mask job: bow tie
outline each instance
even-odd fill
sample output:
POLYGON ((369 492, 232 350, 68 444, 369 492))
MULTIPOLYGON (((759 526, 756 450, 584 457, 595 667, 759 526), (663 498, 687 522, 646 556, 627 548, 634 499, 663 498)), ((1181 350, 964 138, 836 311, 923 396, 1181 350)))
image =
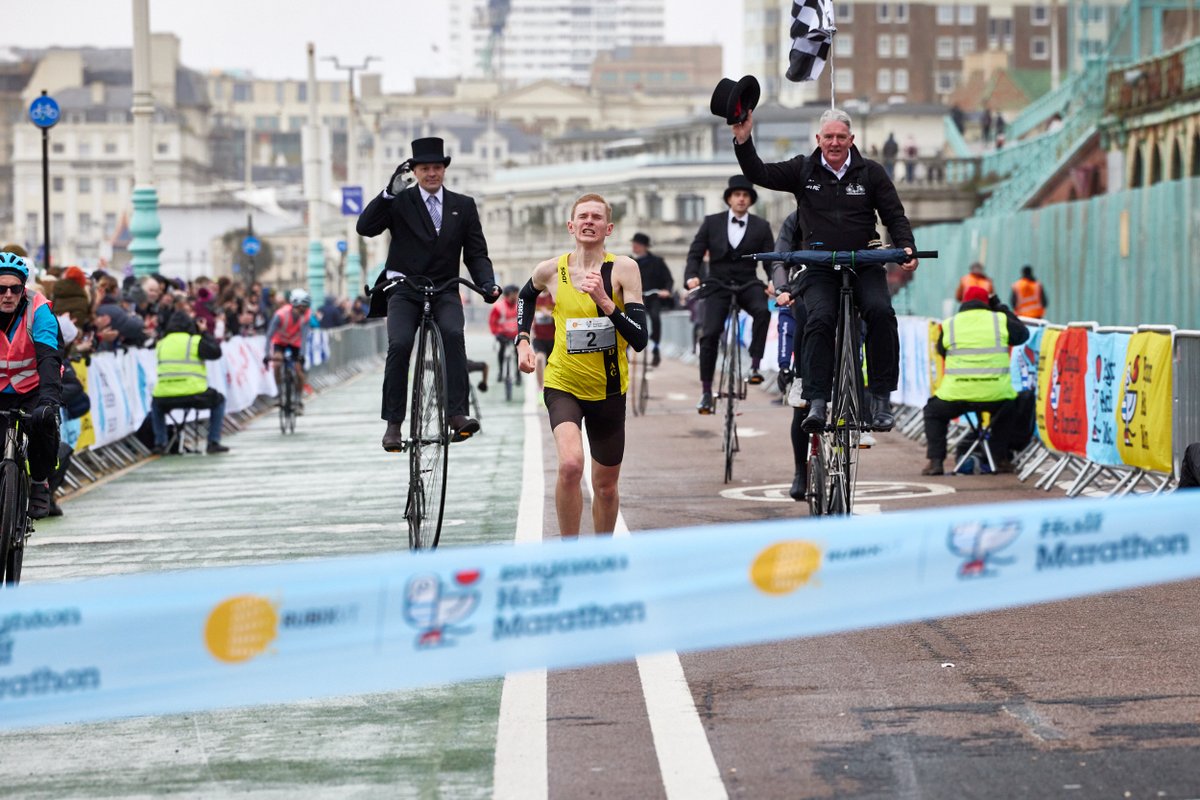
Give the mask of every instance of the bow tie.
POLYGON ((731 218, 732 223, 736 224, 740 226, 745 227, 746 223, 745 219, 731 218))

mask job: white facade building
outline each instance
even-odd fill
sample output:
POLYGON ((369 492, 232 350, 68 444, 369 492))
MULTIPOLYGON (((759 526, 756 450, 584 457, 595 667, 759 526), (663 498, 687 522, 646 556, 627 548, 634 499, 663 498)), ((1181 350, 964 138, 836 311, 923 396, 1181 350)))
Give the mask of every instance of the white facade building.
POLYGON ((587 85, 596 53, 618 47, 661 44, 664 40, 664 0, 611 0, 605 4, 590 0, 511 0, 507 4, 489 0, 449 0, 450 38, 451 57, 460 77, 492 77, 521 85, 543 79, 587 85), (507 13, 501 20, 494 9, 506 5, 507 13))

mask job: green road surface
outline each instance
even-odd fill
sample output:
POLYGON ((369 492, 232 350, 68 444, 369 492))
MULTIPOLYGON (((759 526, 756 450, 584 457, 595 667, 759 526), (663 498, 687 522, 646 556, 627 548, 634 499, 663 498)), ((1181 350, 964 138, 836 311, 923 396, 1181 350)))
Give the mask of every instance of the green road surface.
MULTIPOLYGON (((80 725, 62 725, 0 734, 0 796, 42 798, 97 797, 309 797, 467 798, 490 797, 501 679, 411 691, 80 725)), ((224 442, 233 449, 228 455, 158 458, 64 503, 64 518, 39 522, 25 560, 24 583, 113 574, 266 562, 394 550, 408 545, 403 514, 407 458, 381 450, 380 389, 383 370, 378 368, 310 399, 293 436, 281 435, 276 415, 267 414, 224 442)), ((522 425, 520 389, 507 404, 501 386, 481 394, 483 433, 451 448, 443 547, 512 541, 520 492, 522 425)), ((487 338, 468 335, 468 354, 480 360, 496 360, 487 338)))

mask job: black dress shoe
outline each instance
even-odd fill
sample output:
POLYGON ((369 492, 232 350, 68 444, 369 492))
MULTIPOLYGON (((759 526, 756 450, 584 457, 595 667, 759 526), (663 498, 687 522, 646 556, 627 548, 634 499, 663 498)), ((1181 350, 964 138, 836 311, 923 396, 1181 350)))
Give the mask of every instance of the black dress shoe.
POLYGON ((449 422, 452 434, 451 441, 462 441, 469 438, 480 431, 480 423, 476 420, 465 415, 457 415, 450 417, 449 422))
POLYGON ((894 427, 895 419, 890 407, 890 398, 886 396, 873 395, 874 407, 871 423, 875 429, 883 431, 889 431, 894 427))
POLYGON ((789 493, 790 497, 797 502, 804 502, 807 498, 806 490, 807 486, 807 475, 804 471, 796 472, 789 493))
POLYGON ((828 413, 827 412, 827 401, 822 399, 814 399, 810 402, 808 414, 801 423, 801 428, 803 432, 809 434, 822 433, 826 426, 828 413))
POLYGON ((944 468, 942 460, 930 459, 925 468, 922 469, 921 474, 926 476, 935 475, 944 475, 944 468))
POLYGON ((699 401, 696 407, 699 414, 704 415, 709 415, 715 413, 715 407, 712 392, 703 392, 699 401))
POLYGON ((658 367, 661 362, 661 357, 658 349, 656 347, 653 351, 650 364, 651 367, 658 367))
POLYGON ((747 383, 751 385, 758 385, 764 383, 764 378, 760 371, 752 368, 749 373, 747 383))
POLYGON ((389 422, 386 429, 382 442, 383 449, 388 452, 403 452, 405 448, 403 426, 403 422, 389 422))

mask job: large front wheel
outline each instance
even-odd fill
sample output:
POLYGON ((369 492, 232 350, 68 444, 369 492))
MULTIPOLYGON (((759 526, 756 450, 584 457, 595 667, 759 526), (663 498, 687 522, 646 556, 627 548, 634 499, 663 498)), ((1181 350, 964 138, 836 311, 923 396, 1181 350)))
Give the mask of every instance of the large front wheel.
POLYGON ((408 525, 410 550, 435 549, 439 541, 445 500, 449 437, 446 412, 446 382, 444 352, 440 330, 430 320, 424 323, 414 362, 409 451, 410 461, 410 478, 405 515, 408 525))

